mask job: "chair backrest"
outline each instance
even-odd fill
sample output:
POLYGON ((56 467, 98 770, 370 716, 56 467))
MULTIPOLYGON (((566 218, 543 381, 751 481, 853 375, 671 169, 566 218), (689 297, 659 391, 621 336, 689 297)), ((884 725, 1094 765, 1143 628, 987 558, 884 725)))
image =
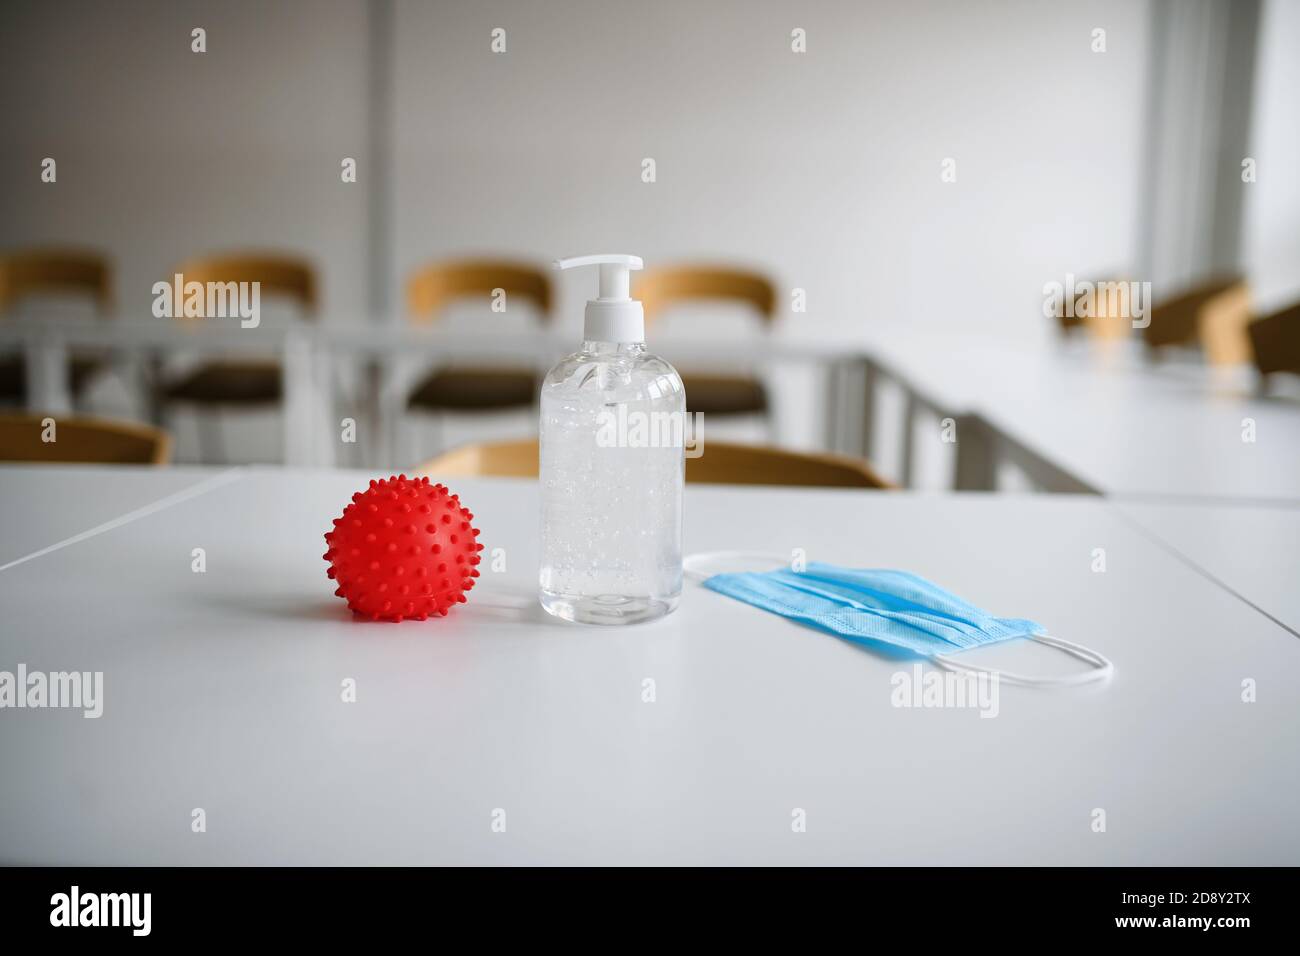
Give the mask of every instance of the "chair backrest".
POLYGON ((1129 281, 1124 279, 1089 279, 1085 282, 1075 280, 1073 292, 1073 302, 1068 302, 1063 298, 1055 313, 1062 332, 1069 335, 1076 329, 1082 329, 1095 339, 1115 339, 1127 337, 1132 326, 1132 306, 1129 281))
POLYGON ((761 274, 731 267, 709 267, 682 266, 652 269, 636 276, 634 297, 642 301, 647 325, 670 307, 681 302, 715 299, 744 303, 754 308, 765 323, 770 323, 776 316, 776 291, 771 281, 761 274))
MULTIPOLYGON (((865 461, 836 455, 800 453, 767 447, 708 441, 700 457, 686 459, 686 481, 693 483, 735 484, 885 489, 894 487, 878 476, 865 461)), ((464 446, 447 452, 419 466, 415 473, 441 477, 466 477, 481 476, 537 478, 539 464, 538 441, 533 439, 464 446)))
POLYGON ((1248 333, 1251 342, 1254 362, 1260 373, 1265 375, 1275 372, 1290 372, 1300 374, 1300 302, 1288 308, 1258 320, 1248 325, 1248 333))
POLYGON ((472 477, 479 476, 537 478, 539 469, 539 447, 536 439, 531 439, 466 445, 444 452, 416 468, 415 474, 443 475, 454 477, 472 477))
POLYGON ((111 272, 107 259, 98 253, 72 250, 33 250, 0 256, 0 312, 6 311, 26 296, 45 293, 76 293, 93 297, 99 310, 107 311, 111 304, 111 272))
POLYGON ((298 257, 280 254, 236 253, 192 258, 178 265, 172 272, 181 274, 185 283, 196 282, 204 285, 208 283, 259 282, 260 294, 278 295, 293 300, 301 309, 305 317, 313 317, 319 305, 319 293, 316 272, 310 262, 298 257))
POLYGON ((1152 305, 1147 326, 1143 331, 1143 340, 1150 347, 1199 344, 1204 348, 1207 359, 1219 365, 1249 360, 1249 348, 1244 326, 1249 320, 1249 290, 1244 280, 1238 277, 1225 277, 1209 281, 1152 305))
POLYGON ((703 454, 697 458, 688 458, 686 464, 686 481, 696 483, 765 485, 801 487, 839 487, 873 489, 887 489, 893 486, 876 474, 868 463, 860 459, 826 453, 803 453, 768 447, 711 441, 703 445, 703 454))
POLYGON ((0 461, 43 463, 164 464, 170 460, 171 439, 166 431, 138 423, 70 417, 65 418, 35 414, 2 414, 0 418, 0 461))
POLYGON ((503 290, 507 298, 517 297, 533 303, 544 323, 549 320, 553 298, 550 278, 547 273, 531 265, 516 262, 487 260, 462 260, 432 264, 415 271, 407 281, 407 303, 410 319, 429 322, 440 317, 449 304, 457 300, 476 297, 489 298, 498 289, 503 290))

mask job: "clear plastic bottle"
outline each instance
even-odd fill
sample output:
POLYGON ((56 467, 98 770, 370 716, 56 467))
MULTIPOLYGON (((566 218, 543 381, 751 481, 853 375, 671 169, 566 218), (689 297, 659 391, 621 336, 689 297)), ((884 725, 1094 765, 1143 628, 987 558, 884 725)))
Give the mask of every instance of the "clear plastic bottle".
POLYGON ((539 579, 541 605, 550 613, 565 620, 591 624, 630 624, 659 618, 676 608, 682 587, 682 495, 684 475, 685 395, 680 377, 669 363, 645 350, 641 305, 628 297, 627 269, 640 267, 640 260, 630 256, 596 256, 561 261, 560 266, 601 264, 601 297, 589 303, 582 349, 559 362, 543 380, 540 403, 541 556, 539 579))

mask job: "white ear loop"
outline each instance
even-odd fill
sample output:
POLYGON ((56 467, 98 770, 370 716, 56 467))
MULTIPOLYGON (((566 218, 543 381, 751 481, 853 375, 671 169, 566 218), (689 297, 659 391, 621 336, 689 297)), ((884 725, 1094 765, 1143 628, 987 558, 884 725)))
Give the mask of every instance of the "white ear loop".
POLYGON ((997 677, 999 681, 1015 685, 1039 687, 1057 687, 1076 686, 1089 683, 1109 680, 1113 676, 1114 666, 1110 660, 1096 651, 1050 635, 1030 635, 1028 639, 1045 645, 1052 646, 1093 665, 1092 669, 1079 673, 1057 678, 1033 677, 995 669, 975 667, 958 662, 948 655, 934 655, 929 659, 939 666, 950 671, 979 674, 986 673, 997 677))
POLYGON ((702 570, 700 566, 714 561, 737 559, 760 561, 766 565, 771 564, 784 567, 790 565, 789 556, 766 552, 759 552, 732 550, 720 550, 711 552, 701 552, 685 556, 682 563, 684 576, 690 580, 702 581, 720 572, 702 570))
MULTIPOLYGON (((1034 677, 995 669, 975 667, 958 662, 948 655, 935 655, 928 658, 939 666, 950 671, 996 675, 1000 681, 1015 685, 1039 687, 1065 687, 1109 680, 1114 674, 1114 665, 1110 660, 1096 651, 1050 635, 1029 635, 1028 639, 1057 648, 1068 654, 1093 665, 1092 669, 1076 674, 1055 678, 1034 677)), ((744 559, 772 563, 783 566, 788 563, 786 556, 767 552, 756 552, 733 550, 721 550, 691 554, 683 558, 683 574, 689 580, 702 581, 716 573, 702 570, 700 566, 722 560, 744 559)))

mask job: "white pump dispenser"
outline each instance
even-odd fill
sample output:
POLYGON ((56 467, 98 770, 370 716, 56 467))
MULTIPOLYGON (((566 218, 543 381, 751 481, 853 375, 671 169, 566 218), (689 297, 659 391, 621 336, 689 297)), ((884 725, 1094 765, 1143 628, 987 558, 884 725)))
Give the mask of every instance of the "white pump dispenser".
POLYGON ((600 271, 600 295, 586 305, 584 340, 578 350, 555 365, 541 383, 539 428, 541 505, 539 596, 544 610, 562 619, 585 624, 620 625, 652 620, 674 610, 682 590, 682 507, 684 474, 685 394, 681 379, 671 365, 645 348, 643 305, 630 297, 630 271, 642 268, 641 258, 628 255, 594 255, 557 260, 559 269, 598 264, 600 271))
POLYGON ((605 254, 555 259, 555 266, 561 270, 590 265, 599 265, 599 297, 588 301, 584 318, 584 340, 623 343, 644 341, 644 314, 642 304, 630 297, 630 271, 643 269, 643 261, 637 256, 618 254, 605 254))

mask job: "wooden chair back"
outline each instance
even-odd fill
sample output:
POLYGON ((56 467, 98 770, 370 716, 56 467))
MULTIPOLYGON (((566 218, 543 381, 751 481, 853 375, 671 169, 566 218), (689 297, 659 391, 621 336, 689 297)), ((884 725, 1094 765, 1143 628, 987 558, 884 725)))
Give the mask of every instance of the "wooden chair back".
MULTIPOLYGON (((178 265, 173 271, 182 275, 184 283, 197 282, 206 287, 207 283, 259 283, 260 295, 270 294, 290 299, 298 305, 305 317, 313 317, 319 306, 318 282, 315 269, 307 260, 289 255, 269 253, 234 253, 193 258, 178 265)), ((182 310, 178 306, 175 313, 180 314, 182 310)))
POLYGON ((758 273, 730 267, 710 267, 682 266, 657 268, 636 275, 634 297, 642 301, 647 324, 651 323, 670 307, 681 302, 704 300, 723 300, 748 304, 756 311, 764 322, 769 324, 774 320, 776 312, 776 289, 768 278, 758 273))
MULTIPOLYGON (((876 474, 865 461, 838 455, 803 453, 767 447, 711 441, 706 443, 701 457, 686 459, 686 481, 694 483, 768 485, 795 487, 836 487, 887 489, 893 486, 876 474)), ((539 465, 538 442, 534 439, 469 445, 446 452, 418 467, 415 473, 441 477, 466 477, 484 476, 537 478, 539 465)))
POLYGON ((0 414, 0 461, 42 463, 144 464, 161 465, 170 461, 171 439, 166 431, 138 423, 73 417, 44 416, 37 414, 0 414))
POLYGON ((1063 333, 1070 334, 1077 329, 1083 329, 1091 338, 1107 340, 1124 338, 1130 334, 1135 303, 1131 302, 1131 284, 1127 279, 1089 279, 1082 290, 1077 287, 1084 283, 1076 282, 1072 302, 1062 302, 1056 309, 1056 317, 1063 333))
POLYGON ((111 272, 107 259, 98 253, 72 250, 32 250, 0 256, 0 312, 4 312, 26 296, 45 293, 76 293, 92 296, 99 311, 108 311, 111 305, 111 272))
POLYGON ((430 264, 417 271, 408 278, 406 291, 409 316, 416 321, 433 321, 440 317, 448 305, 460 299, 492 296, 497 289, 503 290, 509 303, 510 297, 517 297, 532 303, 544 322, 549 320, 552 301, 551 279, 547 273, 531 265, 499 260, 462 260, 430 264))
POLYGON ((1208 361, 1214 364, 1234 364, 1249 361, 1251 356, 1247 326, 1250 319, 1249 289, 1244 280, 1238 277, 1227 277, 1209 281, 1151 306, 1150 323, 1143 331, 1144 343, 1153 348, 1178 345, 1200 345, 1208 361))
POLYGON ((1290 307, 1255 321, 1248 326, 1248 333, 1252 347, 1252 357, 1258 371, 1263 375, 1279 372, 1288 372, 1300 374, 1300 302, 1290 307))

